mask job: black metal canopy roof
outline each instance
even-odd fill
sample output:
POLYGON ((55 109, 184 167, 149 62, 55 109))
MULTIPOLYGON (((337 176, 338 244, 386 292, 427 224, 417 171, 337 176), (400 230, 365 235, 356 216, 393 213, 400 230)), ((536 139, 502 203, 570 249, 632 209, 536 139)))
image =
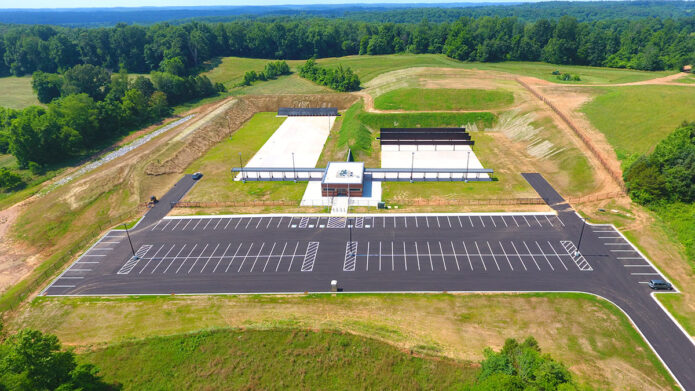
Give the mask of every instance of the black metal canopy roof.
POLYGON ((298 108, 282 107, 278 109, 278 116, 338 116, 338 109, 334 107, 324 108, 298 108))
POLYGON ((381 128, 380 141, 381 145, 414 145, 418 144, 439 145, 474 145, 470 135, 464 128, 381 128))

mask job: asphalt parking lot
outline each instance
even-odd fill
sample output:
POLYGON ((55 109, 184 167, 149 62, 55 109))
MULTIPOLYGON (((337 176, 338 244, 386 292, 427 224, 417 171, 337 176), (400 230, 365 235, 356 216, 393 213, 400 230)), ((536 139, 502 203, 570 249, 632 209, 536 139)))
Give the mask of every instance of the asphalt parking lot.
POLYGON ((586 224, 538 174, 528 174, 527 179, 555 211, 550 213, 510 213, 402 215, 359 215, 344 217, 309 215, 165 216, 170 202, 182 197, 195 182, 186 177, 130 232, 133 248, 123 230, 111 230, 57 278, 42 294, 50 296, 79 295, 205 294, 329 292, 331 280, 337 280, 342 292, 573 291, 598 295, 618 305, 631 319, 685 389, 695 389, 695 345, 650 295, 649 279, 666 279, 614 226, 586 224), (583 239, 577 254, 580 234, 583 239))

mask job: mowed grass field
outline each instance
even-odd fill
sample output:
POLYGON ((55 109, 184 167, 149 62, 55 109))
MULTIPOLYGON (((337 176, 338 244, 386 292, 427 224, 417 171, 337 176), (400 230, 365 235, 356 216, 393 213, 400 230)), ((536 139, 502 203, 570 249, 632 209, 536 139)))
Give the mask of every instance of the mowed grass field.
MULTIPOLYGON (((430 295, 408 294, 371 295, 227 296, 176 296, 108 298, 37 298, 6 323, 8 331, 27 326, 56 334, 65 345, 78 347, 78 351, 98 349, 92 356, 110 378, 141 385, 147 379, 163 385, 187 375, 191 382, 204 381, 190 378, 210 374, 227 377, 229 372, 249 374, 262 369, 281 375, 276 380, 294 375, 306 367, 306 377, 321 369, 342 381, 351 377, 350 372, 363 373, 370 370, 367 359, 359 350, 372 349, 369 354, 384 358, 383 366, 376 367, 386 371, 396 359, 385 355, 386 349, 363 340, 349 339, 349 346, 359 352, 344 352, 340 345, 331 348, 352 358, 365 357, 362 369, 354 368, 351 362, 341 363, 347 374, 334 368, 324 346, 330 342, 319 335, 290 337, 299 330, 338 331, 372 338, 415 353, 439 356, 465 363, 481 361, 486 346, 499 349, 507 338, 535 337, 543 350, 567 365, 579 381, 600 389, 662 390, 675 388, 664 368, 621 311, 606 301, 584 294, 502 294, 430 295), (284 331, 266 339, 236 334, 230 339, 221 334, 211 346, 208 339, 191 335, 186 338, 174 337, 174 343, 157 340, 140 343, 141 338, 175 335, 219 328, 284 331), (299 353, 285 351, 283 345, 307 347, 299 353), (125 348, 97 349, 125 341, 125 348), (313 357, 316 363, 305 363, 303 353, 313 357), (184 362, 187 352, 191 363, 184 362), (157 378, 157 373, 171 380, 157 378)), ((423 375, 438 373, 446 378, 451 372, 433 368, 423 369, 423 375)), ((377 374, 387 385, 391 374, 377 374)), ((263 372, 251 377, 263 377, 263 372)), ((395 389, 401 387, 373 387, 395 389)))
POLYGON ((295 200, 299 203, 304 192, 305 184, 289 182, 275 182, 235 181, 230 169, 239 166, 239 152, 245 165, 284 121, 284 117, 277 117, 275 112, 256 113, 247 123, 235 132, 227 139, 219 143, 188 167, 187 171, 194 172, 199 171, 205 175, 186 196, 183 200, 200 201, 246 201, 269 200, 295 200))
POLYGON ((0 78, 0 107, 5 107, 15 109, 21 109, 33 105, 40 105, 40 103, 36 97, 31 86, 31 76, 25 76, 23 77, 4 77, 0 78))
POLYGON ((514 96, 510 91, 500 90, 465 89, 439 89, 405 88, 390 91, 376 97, 374 103, 375 109, 386 110, 426 111, 447 110, 487 110, 505 107, 514 103, 514 96))
POLYGON ((305 330, 252 330, 244 331, 227 329, 164 337, 158 337, 115 345, 82 354, 79 360, 97 365, 110 383, 120 382, 125 390, 261 389, 266 390, 312 389, 353 390, 376 389, 409 390, 446 390, 461 389, 464 384, 472 382, 477 371, 475 364, 447 359, 437 359, 412 356, 386 343, 355 335, 324 331, 317 332, 305 330))
POLYGON ((591 101, 585 104, 581 109, 595 127, 605 134, 608 141, 614 148, 620 159, 624 159, 633 154, 642 154, 651 151, 658 142, 674 131, 677 126, 684 121, 695 121, 695 110, 692 103, 695 99, 695 88, 686 86, 660 85, 642 85, 640 86, 604 87, 597 90, 599 94, 591 101))

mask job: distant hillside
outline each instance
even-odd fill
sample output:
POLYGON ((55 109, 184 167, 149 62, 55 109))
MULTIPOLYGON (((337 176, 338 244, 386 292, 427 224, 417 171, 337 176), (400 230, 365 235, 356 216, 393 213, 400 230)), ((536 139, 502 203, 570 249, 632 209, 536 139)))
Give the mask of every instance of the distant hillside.
POLYGON ((695 1, 595 1, 587 2, 552 1, 532 3, 511 2, 499 3, 460 3, 368 4, 296 5, 270 6, 202 6, 121 8, 30 9, 0 9, 0 24, 41 24, 80 27, 99 27, 112 26, 119 23, 136 24, 150 24, 167 21, 182 23, 186 21, 197 20, 212 22, 222 22, 245 19, 306 18, 311 17, 339 18, 376 23, 388 22, 399 23, 415 23, 425 19, 433 23, 452 22, 464 17, 478 18, 483 16, 504 17, 516 17, 525 21, 535 21, 542 18, 556 19, 564 15, 572 16, 581 22, 611 19, 668 18, 695 16, 695 1))

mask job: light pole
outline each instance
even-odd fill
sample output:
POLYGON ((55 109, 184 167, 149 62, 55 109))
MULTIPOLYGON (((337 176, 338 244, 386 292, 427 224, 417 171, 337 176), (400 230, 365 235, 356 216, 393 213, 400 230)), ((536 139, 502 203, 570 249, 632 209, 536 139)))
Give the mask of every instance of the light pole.
POLYGON ((241 172, 242 178, 242 183, 245 183, 244 171, 243 170, 242 155, 240 151, 239 153, 239 159, 241 172))
POLYGON ((577 247, 575 253, 574 252, 575 257, 579 256, 580 252, 581 251, 579 251, 582 239, 586 221, 588 219, 584 218, 582 220, 582 225, 579 238, 577 245, 577 247))
POLYGON ((296 174, 295 161, 294 156, 294 152, 292 152, 292 159, 293 173, 294 183, 298 182, 297 181, 296 174))
POLYGON ((414 158, 415 152, 411 152, 411 170, 410 183, 413 183, 413 179, 414 163, 414 158))
POLYGON ((466 168, 465 179, 465 183, 469 182, 468 181, 468 177, 469 163, 470 151, 467 151, 467 157, 466 168))
POLYGON ((126 224, 124 224, 124 228, 126 232, 127 236, 131 249, 133 256, 134 259, 138 259, 140 258, 136 256, 129 233, 126 224))

